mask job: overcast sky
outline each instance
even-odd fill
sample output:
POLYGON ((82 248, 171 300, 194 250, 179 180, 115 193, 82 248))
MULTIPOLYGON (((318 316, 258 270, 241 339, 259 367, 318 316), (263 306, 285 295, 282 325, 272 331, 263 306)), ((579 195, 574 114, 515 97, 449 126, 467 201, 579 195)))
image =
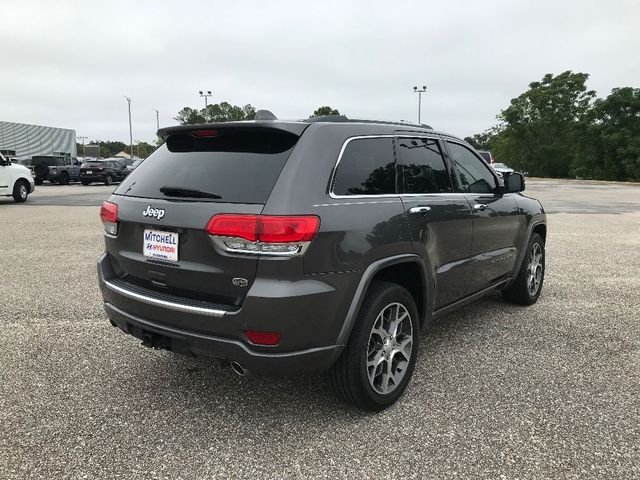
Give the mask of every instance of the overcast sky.
POLYGON ((533 80, 569 69, 591 74, 589 86, 604 97, 614 86, 640 86, 640 0, 432 1, 232 1, 61 1, 0 0, 0 120, 71 128, 91 139, 128 140, 127 107, 123 95, 132 97, 133 139, 153 141, 155 133, 155 107, 160 110, 160 126, 176 123, 173 118, 183 106, 203 107, 198 89, 213 90, 212 102, 227 101, 273 111, 280 118, 304 118, 320 105, 331 105, 350 117, 417 121, 417 96, 411 86, 427 84, 428 92, 423 98, 423 122, 463 137, 493 126, 497 114, 533 80))

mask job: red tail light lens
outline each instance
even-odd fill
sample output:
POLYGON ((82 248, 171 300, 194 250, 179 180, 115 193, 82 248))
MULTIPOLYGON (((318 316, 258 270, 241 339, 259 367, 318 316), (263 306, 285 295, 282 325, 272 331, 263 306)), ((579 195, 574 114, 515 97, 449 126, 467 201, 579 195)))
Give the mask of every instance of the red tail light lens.
POLYGON ((265 345, 274 346, 280 344, 280 333, 274 332, 264 332, 258 331, 246 330, 245 334, 251 343, 258 345, 265 345))
POLYGON ((118 206, 113 203, 104 201, 102 205, 100 213, 101 220, 104 222, 108 222, 115 223, 118 221, 118 206))
POLYGON ((312 240, 319 230, 320 220, 317 216, 277 216, 220 214, 213 217, 209 222, 206 228, 207 232, 211 235, 242 238, 251 241, 265 243, 279 243, 304 242, 312 240))
POLYGON ((106 233, 110 235, 117 235, 118 231, 118 206, 113 203, 104 201, 102 205, 100 212, 100 216, 106 233))
POLYGON ((277 243, 304 242, 312 240, 317 233, 320 225, 320 219, 315 216, 260 216, 258 219, 258 241, 265 243, 277 243))
POLYGON ((257 241, 257 228, 258 216, 254 215, 240 215, 223 214, 215 215, 207 224, 206 231, 211 235, 242 238, 246 240, 253 241, 257 241))

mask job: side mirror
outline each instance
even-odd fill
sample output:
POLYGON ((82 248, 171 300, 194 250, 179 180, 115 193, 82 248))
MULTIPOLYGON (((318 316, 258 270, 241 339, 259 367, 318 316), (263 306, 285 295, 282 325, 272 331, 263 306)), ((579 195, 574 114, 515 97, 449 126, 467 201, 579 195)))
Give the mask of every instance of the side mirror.
POLYGON ((525 190, 525 181, 524 176, 520 173, 515 172, 511 173, 504 172, 503 175, 504 185, 504 189, 506 193, 517 193, 525 190))

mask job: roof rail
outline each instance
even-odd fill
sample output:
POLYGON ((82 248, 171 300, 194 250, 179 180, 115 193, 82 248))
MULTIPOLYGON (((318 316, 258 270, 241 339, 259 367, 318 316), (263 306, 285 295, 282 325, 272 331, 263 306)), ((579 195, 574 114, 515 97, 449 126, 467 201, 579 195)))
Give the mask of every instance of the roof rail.
POLYGON ((303 121, 310 123, 327 122, 349 122, 350 120, 344 115, 325 115, 319 116, 311 117, 303 121))
POLYGON ((301 121, 309 123, 330 122, 338 122, 361 123, 381 124, 390 125, 396 125, 406 127, 415 127, 433 130, 432 126, 425 124, 413 124, 415 123, 400 121, 402 122, 362 119, 350 119, 344 115, 329 115, 323 116, 312 117, 301 121))

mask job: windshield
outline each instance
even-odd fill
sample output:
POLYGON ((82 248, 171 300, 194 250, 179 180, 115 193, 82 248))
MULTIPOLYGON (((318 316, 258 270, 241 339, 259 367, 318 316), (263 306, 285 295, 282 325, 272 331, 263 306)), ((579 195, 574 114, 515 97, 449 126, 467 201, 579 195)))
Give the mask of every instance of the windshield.
POLYGON ((505 164, 501 163, 494 163, 493 166, 495 168, 508 168, 505 164))
POLYGON ((265 203, 279 175, 298 139, 296 135, 275 129, 253 128, 222 128, 209 137, 196 137, 189 133, 173 135, 168 138, 166 144, 159 148, 134 170, 116 190, 114 194, 148 198, 168 198, 161 190, 165 186, 174 197, 177 191, 181 198, 236 203, 265 203))

